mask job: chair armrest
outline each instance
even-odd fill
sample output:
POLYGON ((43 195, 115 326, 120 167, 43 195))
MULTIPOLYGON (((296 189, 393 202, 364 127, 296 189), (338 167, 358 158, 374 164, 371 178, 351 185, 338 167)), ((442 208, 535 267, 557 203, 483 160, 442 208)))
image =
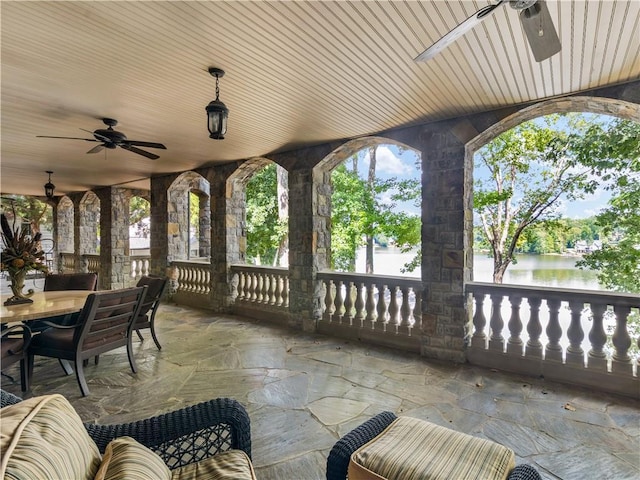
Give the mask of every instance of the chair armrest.
POLYGON ((227 398, 219 398, 143 420, 122 424, 107 425, 85 424, 87 431, 99 447, 100 452, 103 452, 110 441, 118 437, 129 436, 159 454, 170 469, 175 469, 188 464, 193 463, 230 449, 244 450, 251 459, 250 419, 244 407, 235 400, 227 398))
POLYGON ((517 466, 509 473, 508 480, 542 480, 542 478, 538 471, 532 466, 527 464, 522 464, 517 466))
POLYGON ((327 459, 327 467, 326 476, 327 480, 344 480, 347 475, 348 466, 351 455, 360 447, 373 439, 392 423, 397 417, 391 412, 385 411, 368 420, 345 435, 335 443, 327 459))
MULTIPOLYGON (((82 325, 81 323, 77 323, 72 325, 63 325, 55 323, 45 320, 40 320, 41 324, 52 328, 61 329, 74 329, 82 325)), ((65 316, 66 319, 69 316, 65 316)))

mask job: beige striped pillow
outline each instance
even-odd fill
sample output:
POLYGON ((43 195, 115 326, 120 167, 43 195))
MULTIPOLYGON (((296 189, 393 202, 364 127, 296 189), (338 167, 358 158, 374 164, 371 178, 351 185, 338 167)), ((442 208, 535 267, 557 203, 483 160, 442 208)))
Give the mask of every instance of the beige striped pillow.
POLYGON ((28 399, 0 410, 0 452, 2 459, 0 465, 0 477, 6 479, 60 480, 58 479, 92 480, 100 464, 101 457, 96 445, 86 431, 81 419, 70 404, 63 396, 56 394, 28 399))
POLYGON ((411 417, 399 417, 386 430, 352 454, 348 469, 348 480, 450 480, 455 479, 504 480, 515 466, 515 456, 512 450, 494 442, 475 437, 411 417))
POLYGON ((197 463, 190 464, 173 471, 172 480, 252 480, 256 479, 252 464, 249 458, 245 452, 241 450, 229 450, 203 460, 197 463))
POLYGON ((171 480, 171 471, 157 454, 132 438, 124 436, 113 440, 106 447, 102 462, 94 480, 119 480, 123 479, 132 480, 171 480))

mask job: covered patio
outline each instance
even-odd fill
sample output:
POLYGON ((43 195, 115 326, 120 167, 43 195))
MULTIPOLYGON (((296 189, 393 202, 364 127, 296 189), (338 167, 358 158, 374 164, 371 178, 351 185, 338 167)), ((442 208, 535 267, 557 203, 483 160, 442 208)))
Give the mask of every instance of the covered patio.
POLYGON ((142 274, 170 275, 173 286, 158 318, 166 347, 159 353, 148 341, 136 347, 142 372, 129 374, 118 351, 87 371, 93 395, 82 400, 70 379, 59 375, 56 362, 41 361, 28 396, 55 391, 66 395, 87 421, 114 422, 142 417, 215 396, 232 396, 247 405, 252 419, 256 465, 266 478, 321 478, 326 453, 338 436, 381 410, 416 416, 507 444, 549 478, 590 477, 597 468, 601 479, 638 477, 640 358, 630 351, 640 340, 628 334, 627 317, 640 309, 640 295, 473 283, 473 152, 516 124, 551 113, 591 112, 640 121, 640 3, 633 1, 546 1, 563 47, 543 63, 534 61, 516 12, 505 3, 481 24, 427 62, 413 61, 423 50, 487 3, 475 1, 367 2, 2 2, 2 193, 38 196, 53 206, 56 272, 96 271, 102 290, 132 286, 142 274), (369 276, 331 271, 331 170, 363 147, 390 143, 419 153, 422 185, 421 278, 369 276), (283 167, 288 174, 289 252, 287 268, 260 267, 246 264, 245 187, 249 177, 269 162, 283 167), (115 146, 87 154, 104 119, 118 119, 117 129, 132 139, 165 144, 156 161, 115 146), (134 195, 151 201, 150 251, 138 256, 129 247, 129 201, 134 195), (225 140, 209 139, 205 107, 217 94, 208 67, 223 68, 218 94, 231 111, 225 140), (190 191, 200 196, 199 259, 189 259, 187 205, 190 191), (582 310, 596 306, 614 314, 614 332, 604 332, 602 315, 591 318, 582 310), (54 198, 43 198, 47 169, 53 171, 54 198), (560 309, 571 313, 568 326, 557 319, 560 309))

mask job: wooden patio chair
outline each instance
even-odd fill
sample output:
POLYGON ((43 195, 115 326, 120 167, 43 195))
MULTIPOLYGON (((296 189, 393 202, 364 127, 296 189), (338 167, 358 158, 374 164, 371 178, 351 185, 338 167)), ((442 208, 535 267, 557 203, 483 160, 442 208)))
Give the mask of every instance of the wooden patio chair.
MULTIPOLYGON (((27 365, 27 351, 31 338, 31 332, 28 326, 24 325, 14 325, 2 330, 0 341, 0 346, 1 354, 0 361, 3 368, 7 367, 20 361, 20 367, 21 389, 24 393, 29 387, 29 379, 27 365)), ((3 373, 7 377, 12 378, 3 373)))
MULTIPOLYGON (((85 290, 95 291, 97 288, 97 283, 98 277, 96 273, 73 273, 69 274, 50 274, 45 277, 43 291, 85 290)), ((29 322, 29 327, 32 333, 39 333, 50 327, 51 323, 62 325, 71 325, 76 323, 78 313, 74 314, 62 315, 55 317, 51 317, 47 319, 48 324, 38 320, 29 322)))
POLYGON ((162 297, 166 289, 168 282, 168 278, 164 277, 142 276, 137 284, 138 287, 147 285, 148 289, 133 328, 142 342, 144 339, 139 330, 149 328, 153 339, 158 349, 161 350, 161 346, 157 338, 155 330, 155 316, 162 297))
POLYGON ((131 334, 133 323, 137 316, 148 287, 144 286, 112 291, 103 291, 90 294, 75 324, 70 326, 50 324, 50 328, 33 337, 28 350, 28 378, 33 378, 34 355, 46 356, 74 362, 76 376, 83 396, 87 396, 89 391, 84 375, 83 368, 84 360, 126 345, 129 363, 133 372, 137 371, 131 345, 131 334))

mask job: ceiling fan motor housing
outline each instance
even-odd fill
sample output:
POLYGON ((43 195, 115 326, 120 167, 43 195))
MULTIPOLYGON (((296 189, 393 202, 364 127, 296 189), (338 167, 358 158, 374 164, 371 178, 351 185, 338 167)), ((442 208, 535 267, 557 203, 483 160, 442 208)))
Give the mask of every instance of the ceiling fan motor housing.
POLYGON ((122 133, 109 128, 110 129, 99 129, 94 131, 94 136, 97 140, 105 142, 105 146, 109 148, 116 148, 116 145, 122 142, 128 138, 122 133), (105 141, 105 138, 109 140, 110 141, 105 141))

